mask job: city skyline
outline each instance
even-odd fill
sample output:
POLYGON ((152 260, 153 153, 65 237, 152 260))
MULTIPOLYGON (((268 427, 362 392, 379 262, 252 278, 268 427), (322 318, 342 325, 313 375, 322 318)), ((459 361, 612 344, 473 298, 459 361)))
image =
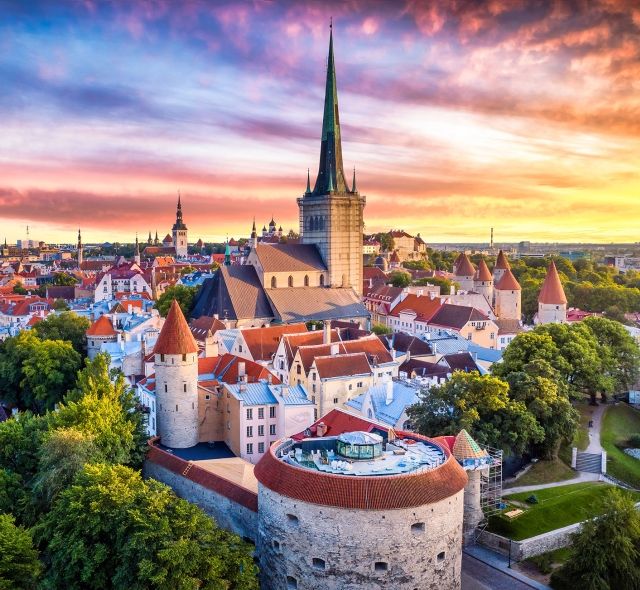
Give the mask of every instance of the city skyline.
POLYGON ((527 9, 500 2, 454 9, 443 4, 426 9, 410 1, 399 7, 357 2, 307 6, 296 3, 220 4, 144 2, 128 7, 87 2, 56 6, 44 2, 24 8, 13 2, 0 20, 0 77, 8 91, 0 97, 5 129, 0 143, 0 216, 8 241, 23 239, 27 224, 34 239, 69 243, 80 225, 86 242, 133 241, 136 230, 142 240, 157 229, 161 240, 173 222, 177 193, 180 189, 191 241, 247 237, 254 214, 260 226, 274 216, 282 228, 298 230, 295 199, 304 192, 308 167, 313 181, 317 172, 329 18, 333 16, 345 169, 357 168, 358 188, 366 195, 365 232, 399 227, 433 242, 484 242, 492 225, 498 242, 526 240, 560 242, 636 242, 639 203, 637 97, 640 11, 625 3, 597 3, 579 14, 560 2, 527 9))

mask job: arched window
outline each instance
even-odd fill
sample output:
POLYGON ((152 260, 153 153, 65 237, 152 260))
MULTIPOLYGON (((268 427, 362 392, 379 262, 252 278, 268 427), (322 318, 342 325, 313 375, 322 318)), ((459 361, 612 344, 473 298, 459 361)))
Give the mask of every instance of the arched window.
POLYGON ((304 280, 304 286, 307 287, 309 286, 309 276, 307 275, 305 275, 304 280))
POLYGON ((290 275, 289 274, 288 281, 288 285, 289 287, 293 287, 293 277, 290 275))
POLYGON ((272 276, 271 281, 271 288, 276 288, 277 286, 277 280, 275 276, 272 276))
POLYGON ((319 278, 319 286, 324 286, 325 282, 324 276, 322 273, 319 278))

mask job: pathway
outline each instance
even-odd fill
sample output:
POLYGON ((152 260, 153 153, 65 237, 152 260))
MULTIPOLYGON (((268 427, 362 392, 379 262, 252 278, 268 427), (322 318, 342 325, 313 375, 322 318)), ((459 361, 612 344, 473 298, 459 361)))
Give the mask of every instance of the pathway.
POLYGON ((503 495, 507 495, 512 494, 537 490, 545 488, 549 488, 591 481, 600 481, 600 474, 584 472, 580 472, 576 477, 571 479, 560 481, 543 484, 539 484, 526 486, 518 486, 503 489, 503 495))
POLYGON ((604 450, 600 442, 600 434, 602 418, 605 411, 608 406, 604 404, 600 404, 594 407, 589 406, 592 410, 592 415, 591 420, 593 420, 593 426, 588 429, 589 435, 589 444, 585 452, 601 454, 604 450))

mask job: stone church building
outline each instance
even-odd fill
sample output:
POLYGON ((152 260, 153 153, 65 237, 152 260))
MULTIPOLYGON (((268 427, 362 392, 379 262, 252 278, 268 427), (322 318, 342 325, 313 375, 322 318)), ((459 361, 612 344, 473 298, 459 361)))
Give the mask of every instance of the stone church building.
POLYGON ((347 183, 343 167, 339 113, 332 36, 329 47, 319 167, 313 190, 308 175, 306 192, 297 199, 299 210, 301 244, 264 244, 253 238, 245 266, 222 266, 213 278, 207 280, 198 293, 192 317, 217 316, 233 327, 260 326, 274 321, 285 323, 314 320, 349 319, 365 323, 370 315, 361 301, 363 278, 363 211, 366 198, 357 191, 354 169, 351 187, 347 183))

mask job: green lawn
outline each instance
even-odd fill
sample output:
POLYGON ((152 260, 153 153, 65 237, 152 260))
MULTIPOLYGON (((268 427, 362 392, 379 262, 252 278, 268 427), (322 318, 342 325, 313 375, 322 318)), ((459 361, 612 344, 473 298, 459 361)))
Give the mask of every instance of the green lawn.
MULTIPOLYGON (((604 496, 610 485, 594 482, 585 482, 543 489, 534 492, 538 500, 538 504, 529 504, 524 502, 533 492, 519 493, 506 496, 505 500, 510 504, 508 510, 518 507, 526 512, 511 521, 502 515, 490 517, 489 530, 516 540, 520 540, 591 518, 602 513, 604 496)), ((636 500, 640 500, 640 493, 630 492, 636 500)))
POLYGON ((624 403, 608 407, 604 416, 601 431, 601 443, 608 455, 607 472, 613 476, 631 485, 636 488, 640 489, 640 460, 625 454, 620 447, 624 448, 632 435, 640 433, 640 411, 636 410, 624 403))
POLYGON ((505 490, 510 487, 536 485, 567 480, 577 477, 577 472, 572 469, 559 459, 549 461, 539 461, 532 466, 527 473, 505 486, 505 490))

